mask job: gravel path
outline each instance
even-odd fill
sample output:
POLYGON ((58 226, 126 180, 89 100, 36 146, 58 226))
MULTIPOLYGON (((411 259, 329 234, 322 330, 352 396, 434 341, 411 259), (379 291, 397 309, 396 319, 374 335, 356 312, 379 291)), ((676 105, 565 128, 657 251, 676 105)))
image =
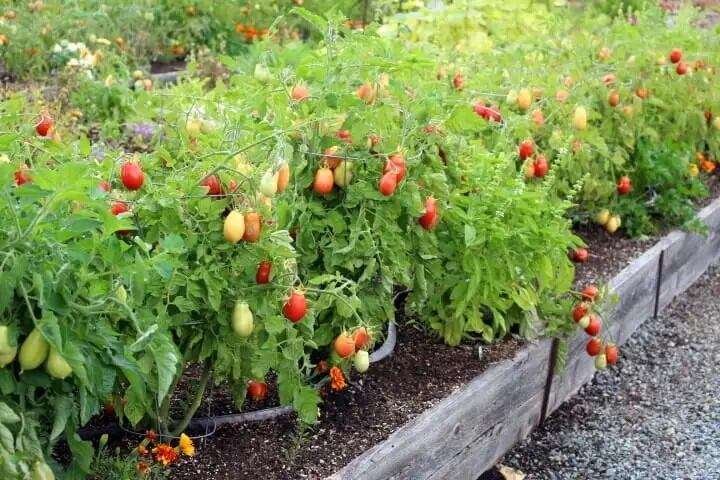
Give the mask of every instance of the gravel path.
POLYGON ((720 480, 720 267, 715 266, 655 320, 648 320, 623 347, 619 366, 596 375, 595 379, 549 418, 544 426, 503 458, 501 463, 518 469, 527 474, 526 480, 553 479, 601 479, 720 480))

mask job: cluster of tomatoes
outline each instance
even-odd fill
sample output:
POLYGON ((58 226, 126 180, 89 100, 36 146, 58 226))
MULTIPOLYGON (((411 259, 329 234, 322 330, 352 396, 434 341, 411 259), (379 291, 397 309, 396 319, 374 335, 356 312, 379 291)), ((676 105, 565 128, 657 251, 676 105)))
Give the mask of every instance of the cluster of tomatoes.
POLYGON ((519 158, 524 162, 524 173, 526 178, 542 178, 546 176, 549 170, 549 164, 545 155, 540 153, 535 154, 535 147, 532 139, 526 139, 519 144, 518 151, 519 158))
POLYGON ((619 356, 619 349, 615 344, 604 342, 599 336, 602 329, 602 321, 599 315, 592 310, 599 297, 600 293, 598 288, 594 285, 587 285, 580 293, 581 301, 573 307, 571 312, 573 320, 591 337, 586 346, 586 351, 590 356, 595 358, 595 367, 598 369, 604 369, 608 365, 612 365, 616 364, 619 356))

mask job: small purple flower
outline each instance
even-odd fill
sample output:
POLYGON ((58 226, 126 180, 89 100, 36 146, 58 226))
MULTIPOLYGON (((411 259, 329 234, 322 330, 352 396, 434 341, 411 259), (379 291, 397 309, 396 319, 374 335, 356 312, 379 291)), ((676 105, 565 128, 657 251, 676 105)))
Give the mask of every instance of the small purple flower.
POLYGON ((156 129, 156 125, 154 123, 146 122, 139 122, 137 123, 132 123, 127 125, 130 135, 134 137, 138 137, 145 142, 149 142, 154 137, 156 129))

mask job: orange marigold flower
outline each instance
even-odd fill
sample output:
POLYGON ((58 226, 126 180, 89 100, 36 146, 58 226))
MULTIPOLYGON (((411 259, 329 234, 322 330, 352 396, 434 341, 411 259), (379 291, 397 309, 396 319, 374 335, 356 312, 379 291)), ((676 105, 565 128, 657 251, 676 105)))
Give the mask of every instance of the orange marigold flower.
POLYGON ((179 455, 178 451, 174 448, 168 444, 162 443, 157 445, 152 451, 154 455, 155 460, 163 464, 164 467, 174 462, 178 459, 179 455))
POLYGON ((187 456, 191 456, 191 457, 195 455, 195 447, 191 438, 184 433, 182 433, 179 440, 179 448, 183 454, 187 456))
POLYGON ((157 441, 158 435, 157 437, 157 433, 153 430, 151 429, 146 431, 145 437, 148 441, 153 442, 157 441))
POLYGON ((332 389, 336 391, 339 391, 343 389, 347 386, 344 375, 342 371, 339 367, 332 367, 329 372, 331 380, 330 384, 332 389))
POLYGON ((146 462, 142 461, 138 463, 136 467, 138 473, 142 476, 147 476, 150 472, 150 465, 146 462))
POLYGON ((138 444, 137 450, 138 454, 142 456, 146 455, 149 453, 145 445, 141 444, 139 446, 138 444))

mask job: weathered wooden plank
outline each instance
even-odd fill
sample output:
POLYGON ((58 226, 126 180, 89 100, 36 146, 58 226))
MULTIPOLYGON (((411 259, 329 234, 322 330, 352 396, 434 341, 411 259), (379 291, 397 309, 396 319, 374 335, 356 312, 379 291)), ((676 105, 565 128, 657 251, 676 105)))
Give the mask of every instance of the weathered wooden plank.
POLYGON ((720 258, 720 202, 715 201, 700 212, 698 218, 708 225, 709 232, 707 236, 682 232, 674 232, 666 238, 673 240, 666 250, 663 263, 663 280, 660 291, 659 300, 659 308, 665 307, 679 294, 685 291, 707 268, 711 264, 720 258))
MULTIPOLYGON (((398 430, 386 440, 355 459, 342 470, 331 476, 330 480, 455 479, 473 479, 490 467, 517 441, 523 438, 538 424, 551 342, 547 340, 521 349, 514 358, 495 365, 464 387, 398 430)), ((653 316, 656 308, 664 306, 694 282, 720 255, 720 199, 700 211, 699 218, 708 225, 710 233, 707 237, 679 232, 671 233, 634 261, 610 282, 610 289, 619 296, 619 302, 605 320, 606 335, 619 344, 623 344, 642 323, 653 316), (656 292, 661 253, 663 261, 661 290, 656 292)), ((553 411, 593 377, 595 370, 593 360, 584 353, 587 335, 579 331, 570 341, 565 370, 553 379, 548 404, 548 413, 553 411)))
POLYGON ((494 365, 467 385, 398 430, 385 441, 364 453, 330 478, 337 480, 361 479, 374 480, 429 478, 471 478, 491 466, 515 442, 529 433, 538 423, 543 391, 545 385, 551 341, 545 340, 519 350, 514 358, 494 365))

